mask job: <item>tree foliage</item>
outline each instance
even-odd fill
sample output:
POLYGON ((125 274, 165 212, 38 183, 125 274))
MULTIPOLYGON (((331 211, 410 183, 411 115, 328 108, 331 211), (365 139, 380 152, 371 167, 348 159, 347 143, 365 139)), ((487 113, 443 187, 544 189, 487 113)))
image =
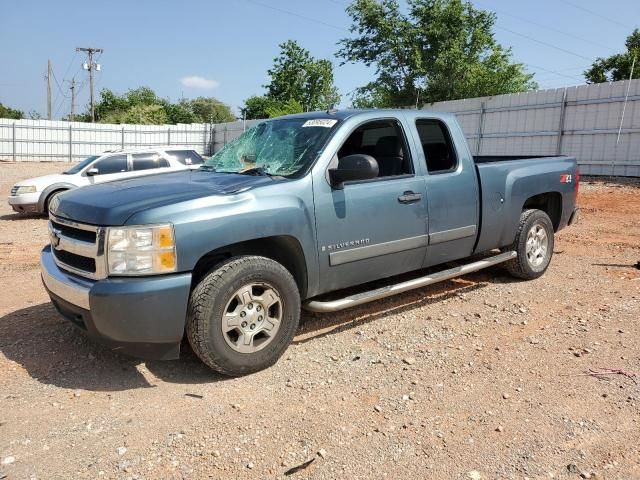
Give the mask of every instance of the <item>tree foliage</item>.
POLYGON ((108 89, 103 89, 100 93, 100 99, 96 106, 96 117, 98 122, 103 123, 167 124, 186 123, 220 123, 236 120, 229 107, 213 97, 199 97, 191 100, 183 99, 176 103, 172 103, 168 100, 158 97, 154 91, 147 87, 140 87, 128 91, 121 96, 108 89))
POLYGON ((639 66, 640 58, 640 30, 636 28, 627 38, 625 44, 627 51, 623 53, 613 55, 606 58, 597 58, 590 68, 583 73, 587 83, 601 83, 611 81, 617 81, 629 79, 631 75, 631 67, 636 56, 636 68, 633 73, 633 78, 640 78, 639 66))
POLYGON ((279 45, 280 53, 274 60, 274 64, 267 72, 271 81, 265 86, 266 94, 262 96, 253 96, 248 98, 243 109, 244 116, 249 119, 273 117, 291 113, 295 113, 332 108, 341 99, 334 84, 333 67, 330 61, 326 59, 317 59, 312 56, 309 51, 303 48, 296 41, 290 40, 279 45))
POLYGON ((265 95, 261 96, 254 95, 245 100, 245 105, 242 111, 246 119, 258 119, 271 118, 289 114, 300 113, 304 111, 303 107, 298 101, 291 99, 287 101, 281 101, 275 100, 265 95))
POLYGON ((0 102, 0 118, 11 119, 24 119, 24 114, 22 111, 5 106, 0 102))
POLYGON ((493 13, 475 8, 468 0, 407 0, 407 13, 402 12, 398 0, 356 0, 346 9, 353 21, 350 30, 355 37, 340 40, 341 49, 336 54, 346 63, 361 63, 376 70, 376 79, 356 90, 353 100, 356 107, 375 107, 407 106, 454 99, 494 95, 524 91, 537 87, 532 74, 525 73, 523 64, 512 63, 511 50, 503 48, 494 38, 492 30, 496 17, 493 13))

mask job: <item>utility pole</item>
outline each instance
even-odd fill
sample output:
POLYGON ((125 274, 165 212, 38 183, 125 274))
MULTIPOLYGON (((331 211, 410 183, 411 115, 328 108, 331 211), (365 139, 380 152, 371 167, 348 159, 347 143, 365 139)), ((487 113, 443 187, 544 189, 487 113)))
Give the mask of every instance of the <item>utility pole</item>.
POLYGON ((75 49, 78 52, 86 52, 88 57, 88 62, 83 64, 83 68, 89 72, 90 90, 90 100, 91 120, 93 124, 95 121, 95 110, 94 91, 94 87, 93 70, 100 71, 101 67, 99 64, 94 63, 93 56, 96 53, 102 53, 103 49, 99 48, 83 47, 79 47, 75 49))
POLYGON ((52 102, 51 87, 52 67, 51 62, 49 59, 48 61, 47 84, 47 116, 48 120, 52 120, 52 102))
POLYGON ((76 85, 75 78, 72 78, 71 82, 68 83, 70 84, 69 88, 71 92, 71 107, 70 112, 69 121, 74 121, 75 119, 75 93, 76 85))

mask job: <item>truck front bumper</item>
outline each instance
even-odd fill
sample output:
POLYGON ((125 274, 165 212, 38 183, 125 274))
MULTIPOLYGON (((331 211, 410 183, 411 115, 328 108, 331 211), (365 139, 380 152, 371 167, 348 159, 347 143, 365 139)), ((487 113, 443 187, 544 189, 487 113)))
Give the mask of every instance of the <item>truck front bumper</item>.
POLYGON ((173 359, 178 358, 185 325, 186 315, 191 283, 191 273, 184 273, 153 277, 121 278, 110 278, 94 281, 68 273, 57 266, 50 246, 46 246, 41 253, 42 280, 56 309, 75 325, 114 350, 137 357, 148 359, 173 359))

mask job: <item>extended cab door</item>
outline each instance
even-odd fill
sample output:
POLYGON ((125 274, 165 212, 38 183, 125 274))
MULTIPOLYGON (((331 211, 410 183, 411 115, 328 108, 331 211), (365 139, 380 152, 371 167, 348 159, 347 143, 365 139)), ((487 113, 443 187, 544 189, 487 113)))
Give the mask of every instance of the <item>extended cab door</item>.
POLYGON ((429 244, 424 264, 425 267, 463 258, 472 254, 479 227, 479 199, 478 184, 474 164, 461 129, 454 123, 451 127, 441 119, 432 117, 426 114, 416 114, 413 120, 413 134, 416 139, 416 146, 419 151, 418 157, 426 168, 427 173, 424 178, 426 186, 426 203, 429 217, 428 228, 429 244))
POLYGON ((420 268, 423 262, 427 243, 425 193, 425 180, 417 174, 405 132, 406 128, 397 117, 364 122, 354 128, 335 154, 329 168, 344 156, 358 153, 371 155, 378 161, 379 177, 369 180, 344 183, 344 189, 332 188, 326 177, 314 182, 314 191, 320 275, 323 292, 358 284, 420 268))

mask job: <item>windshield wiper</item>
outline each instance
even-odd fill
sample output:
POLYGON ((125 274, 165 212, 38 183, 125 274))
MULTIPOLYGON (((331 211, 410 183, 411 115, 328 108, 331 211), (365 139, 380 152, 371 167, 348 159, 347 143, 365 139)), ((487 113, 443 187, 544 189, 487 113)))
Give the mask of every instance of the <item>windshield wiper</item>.
POLYGON ((199 167, 200 170, 212 172, 216 172, 216 170, 214 166, 204 164, 199 167))
POLYGON ((255 167, 242 171, 236 173, 244 175, 263 176, 269 176, 269 177, 273 176, 272 174, 267 171, 264 167, 255 167))

